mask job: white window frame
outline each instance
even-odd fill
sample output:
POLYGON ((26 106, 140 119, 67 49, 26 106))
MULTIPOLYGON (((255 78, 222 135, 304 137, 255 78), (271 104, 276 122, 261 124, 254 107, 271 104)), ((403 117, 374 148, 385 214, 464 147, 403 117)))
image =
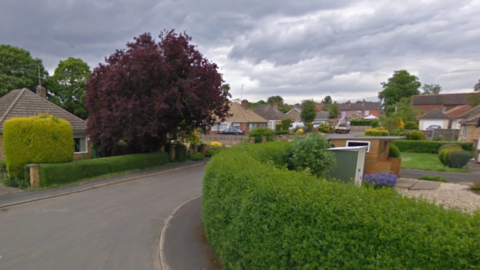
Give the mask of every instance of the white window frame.
POLYGON ((356 111, 356 115, 359 116, 363 115, 362 114, 362 112, 360 111, 356 111))
POLYGON ((349 143, 363 143, 368 144, 364 146, 367 146, 367 152, 366 150, 367 154, 370 150, 371 142, 369 141, 363 141, 351 140, 347 140, 346 143, 346 147, 360 147, 363 145, 354 145, 350 146, 349 143))
POLYGON ((365 116, 369 116, 370 114, 369 110, 366 110, 365 112, 365 116))
POLYGON ((77 139, 81 140, 80 141, 80 148, 82 147, 82 139, 84 143, 83 142, 84 149, 79 149, 81 150, 78 152, 74 152, 74 154, 84 154, 88 153, 88 141, 86 137, 82 135, 74 135, 74 140, 77 139))

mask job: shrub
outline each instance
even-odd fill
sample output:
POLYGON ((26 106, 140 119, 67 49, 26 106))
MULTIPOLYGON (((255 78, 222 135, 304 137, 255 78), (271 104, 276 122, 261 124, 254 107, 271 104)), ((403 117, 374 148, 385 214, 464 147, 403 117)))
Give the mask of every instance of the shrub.
POLYGON ((410 140, 424 140, 425 138, 425 134, 421 131, 412 131, 410 134, 410 140))
MULTIPOLYGON (((353 119, 350 121, 351 126, 372 126, 373 122, 377 121, 376 122, 378 123, 378 120, 375 119, 371 120, 354 119, 353 119)), ((378 124, 376 125, 378 126, 378 124)))
POLYGON ((420 177, 417 179, 424 180, 440 182, 448 182, 448 180, 442 177, 438 176, 422 176, 424 177, 420 177))
MULTIPOLYGON (((401 152, 424 153, 431 153, 435 154, 438 153, 438 149, 442 146, 446 144, 452 144, 452 141, 438 141, 440 142, 432 141, 426 141, 404 140, 396 140, 392 142, 398 147, 401 152)), ((463 142, 457 142, 453 144, 461 146, 464 150, 468 151, 472 151, 473 143, 463 142)))
POLYGON ((118 173, 133 170, 151 168, 167 164, 169 159, 167 152, 156 152, 158 153, 140 154, 119 156, 86 160, 76 161, 67 163, 51 164, 39 164, 40 176, 40 186, 45 187, 57 184, 65 184, 80 181, 78 180, 87 179, 104 175, 118 173))
POLYGON ((363 180, 367 183, 372 185, 376 188, 389 187, 395 187, 397 182, 397 175, 388 173, 375 173, 371 174, 368 174, 364 175, 363 180))
POLYGON ((298 134, 304 134, 304 130, 302 128, 298 128, 295 133, 298 134))
POLYGON ((6 162, 4 160, 0 160, 0 173, 4 173, 8 172, 6 170, 6 162))
POLYGON ((212 147, 222 147, 222 143, 221 143, 217 141, 213 141, 209 143, 209 146, 212 147))
POLYGON ((282 130, 286 130, 288 131, 290 127, 290 125, 292 121, 290 118, 285 118, 283 119, 282 120, 282 130))
POLYGON ((405 136, 407 140, 411 140, 411 133, 409 132, 404 131, 400 133, 399 136, 405 136))
POLYGON ((328 150, 330 147, 330 142, 319 134, 311 134, 304 138, 296 138, 292 144, 293 151, 290 160, 294 168, 301 171, 308 169, 311 174, 318 176, 325 176, 326 172, 336 165, 336 161, 335 156, 332 152, 328 150))
POLYGON ((272 130, 266 127, 259 127, 261 128, 256 128, 250 131, 249 137, 251 138, 255 138, 255 143, 261 143, 262 139, 262 137, 266 137, 266 141, 273 141, 274 139, 274 135, 272 130))
POLYGON ((453 147, 449 148, 446 148, 442 149, 438 155, 439 159, 443 165, 448 166, 449 166, 450 162, 450 154, 456 151, 462 151, 461 148, 457 147, 453 147))
POLYGON ((462 168, 466 165, 468 164, 472 157, 471 153, 467 151, 454 151, 448 156, 449 166, 452 168, 462 168))
POLYGON ((221 150, 217 150, 209 149, 210 150, 206 150, 205 155, 205 157, 212 157, 219 153, 220 151, 221 150))
POLYGON ((4 140, 7 169, 10 177, 24 179, 24 165, 31 163, 37 164, 44 163, 59 163, 72 161, 74 156, 74 142, 72 129, 70 123, 65 120, 59 119, 47 114, 30 117, 11 118, 4 123, 4 140))
POLYGON ((324 133, 329 133, 331 131, 331 127, 328 123, 324 123, 324 124, 319 125, 318 130, 319 128, 319 132, 324 133))
POLYGON ((201 160, 205 159, 205 155, 199 152, 196 153, 191 155, 190 154, 190 159, 193 160, 201 160))
POLYGON ((399 269, 474 269, 478 267, 480 244, 480 216, 447 209, 428 202, 403 196, 393 189, 359 188, 351 184, 332 182, 285 169, 282 163, 289 154, 285 144, 272 143, 240 146, 224 150, 207 165, 203 181, 202 216, 208 241, 224 263, 225 269, 399 269))
POLYGON ((399 158, 401 157, 401 153, 397 146, 393 144, 390 144, 390 146, 389 157, 394 158, 399 158))
POLYGON ((313 132, 314 128, 313 127, 313 123, 307 123, 305 124, 306 128, 306 131, 309 132, 313 132))
POLYGON ((275 132, 280 132, 282 129, 282 124, 280 123, 276 123, 275 126, 275 132))
POLYGON ((289 134, 289 130, 279 130, 281 131, 277 131, 276 134, 278 135, 282 135, 289 134))
POLYGON ((445 144, 439 147, 438 152, 440 153, 443 149, 450 148, 459 148, 460 150, 464 149, 458 144, 448 143, 449 144, 445 144))
POLYGON ((375 128, 376 129, 371 128, 373 129, 369 129, 365 130, 365 135, 368 136, 389 136, 389 132, 388 130, 375 128))
POLYGON ((175 160, 179 162, 185 162, 187 159, 187 149, 185 145, 181 143, 180 143, 176 145, 175 150, 175 160))
POLYGON ((375 120, 372 120, 371 124, 372 128, 375 128, 379 126, 379 120, 377 119, 373 119, 375 120))
POLYGON ((414 130, 418 129, 418 124, 415 122, 411 121, 407 121, 406 123, 405 121, 405 124, 404 128, 408 130, 414 130))

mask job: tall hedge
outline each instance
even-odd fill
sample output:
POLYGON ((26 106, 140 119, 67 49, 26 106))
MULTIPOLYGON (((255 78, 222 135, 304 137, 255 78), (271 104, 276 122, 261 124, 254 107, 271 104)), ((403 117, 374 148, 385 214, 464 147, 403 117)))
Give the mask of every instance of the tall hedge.
POLYGON ((151 168, 168 164, 169 160, 168 152, 159 152, 155 153, 141 154, 118 156, 76 161, 67 163, 55 164, 39 164, 40 176, 40 186, 45 187, 57 184, 65 184, 79 181, 79 180, 91 178, 114 173, 118 173, 133 170, 151 168))
POLYGON ((441 141, 429 141, 407 140, 396 140, 392 142, 398 147, 401 152, 424 153, 429 153, 436 154, 443 145, 448 144, 455 144, 460 146, 466 151, 472 151, 473 147, 473 143, 467 142, 463 142, 441 141))
POLYGON ((290 125, 292 121, 290 118, 286 118, 282 119, 282 130, 289 130, 290 126, 290 125))
POLYGON ((353 119, 350 121, 351 126, 372 126, 372 123, 379 120, 374 119, 370 120, 353 119))
POLYGON ((404 197, 392 189, 357 188, 353 185, 327 181, 299 172, 287 170, 283 164, 288 156, 288 147, 274 142, 269 144, 241 146, 223 151, 212 159, 207 166, 203 184, 203 218, 207 238, 224 263, 226 269, 420 269, 476 269, 480 260, 480 214, 473 216, 453 210, 448 210, 425 201, 404 197))
POLYGON ((72 161, 74 156, 74 143, 72 127, 68 121, 51 116, 47 114, 28 117, 11 118, 4 123, 4 140, 7 169, 10 177, 20 179, 24 179, 24 165, 31 163, 39 164, 42 163, 60 163, 72 161))

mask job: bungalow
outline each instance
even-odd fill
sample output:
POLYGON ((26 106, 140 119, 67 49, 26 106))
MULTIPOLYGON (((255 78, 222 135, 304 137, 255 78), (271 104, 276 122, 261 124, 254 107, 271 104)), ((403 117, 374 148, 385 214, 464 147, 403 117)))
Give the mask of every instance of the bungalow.
POLYGON ((314 122, 328 122, 329 120, 329 112, 322 111, 318 111, 320 112, 317 112, 314 122))
POLYGON ((340 115, 341 114, 340 118, 346 117, 348 119, 356 118, 363 119, 367 117, 375 116, 377 118, 383 115, 383 111, 381 107, 381 102, 368 102, 352 103, 348 102, 339 104, 340 115))
POLYGON ((88 140, 85 135, 86 125, 86 121, 83 120, 54 104, 50 102, 46 99, 46 89, 42 87, 37 87, 37 94, 27 89, 23 89, 13 90, 4 96, 0 98, 0 160, 5 160, 5 152, 3 138, 3 126, 6 120, 15 117, 21 117, 32 116, 40 114, 48 113, 69 122, 72 127, 75 144, 74 160, 86 158, 91 158, 91 150, 88 146, 88 140))
POLYGON ((229 113, 231 116, 227 118, 222 123, 216 124, 211 127, 210 134, 216 134, 219 132, 231 127, 237 128, 244 131, 247 136, 251 130, 258 127, 266 127, 268 122, 267 120, 256 113, 251 109, 249 109, 247 100, 243 100, 241 104, 234 102, 230 103, 230 108, 229 113))
POLYGON ((282 112, 278 110, 278 103, 274 103, 273 106, 268 104, 262 105, 257 106, 254 110, 255 114, 256 113, 265 119, 268 120, 268 128, 274 130, 275 128, 276 123, 281 123, 282 119, 286 118, 286 115, 282 112))
POLYGON ((301 108, 297 107, 294 107, 292 110, 288 111, 285 115, 289 118, 294 122, 302 122, 301 117, 301 108))
POLYGON ((472 107, 468 105, 461 105, 449 110, 445 112, 445 115, 449 117, 451 119, 449 128, 452 129, 460 129, 461 125, 460 126, 460 121, 464 119, 466 119, 462 116, 473 108, 472 107))
POLYGON ((479 138, 480 132, 479 125, 480 114, 477 114, 467 119, 461 120, 460 123, 461 126, 458 141, 465 142, 473 142, 479 138))
POLYGON ((419 120, 419 130, 425 130, 429 127, 433 125, 440 126, 442 130, 443 129, 448 129, 449 124, 450 122, 450 118, 438 109, 434 109, 420 117, 419 120))

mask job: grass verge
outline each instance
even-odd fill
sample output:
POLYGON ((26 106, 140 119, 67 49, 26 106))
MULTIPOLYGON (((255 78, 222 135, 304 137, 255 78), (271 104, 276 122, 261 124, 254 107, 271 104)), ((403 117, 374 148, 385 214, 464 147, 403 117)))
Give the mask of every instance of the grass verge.
POLYGON ((471 172, 467 169, 450 168, 443 165, 438 158, 438 155, 434 154, 416 153, 402 152, 401 156, 402 162, 402 168, 407 169, 412 169, 433 171, 454 172, 468 173, 471 172))

